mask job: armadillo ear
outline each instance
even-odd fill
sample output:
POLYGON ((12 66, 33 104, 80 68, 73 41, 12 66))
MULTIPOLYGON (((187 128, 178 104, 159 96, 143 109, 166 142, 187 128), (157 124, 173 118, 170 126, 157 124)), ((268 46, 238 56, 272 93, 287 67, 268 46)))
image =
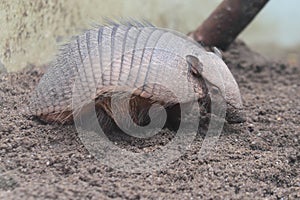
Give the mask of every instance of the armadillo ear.
POLYGON ((213 51, 218 57, 222 59, 222 54, 221 49, 220 51, 217 47, 213 47, 213 51))
POLYGON ((198 58, 192 55, 187 55, 186 58, 186 62, 187 60, 189 70, 192 74, 196 76, 200 76, 203 70, 203 65, 198 58))

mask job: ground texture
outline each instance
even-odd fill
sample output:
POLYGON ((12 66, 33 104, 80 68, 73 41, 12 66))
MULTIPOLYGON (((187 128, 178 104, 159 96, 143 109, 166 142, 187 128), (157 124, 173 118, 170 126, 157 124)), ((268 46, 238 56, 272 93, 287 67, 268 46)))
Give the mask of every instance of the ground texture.
POLYGON ((151 173, 124 173, 104 165, 89 154, 76 134, 76 129, 72 126, 46 125, 21 113, 28 103, 30 93, 37 84, 42 75, 41 68, 26 69, 22 72, 0 75, 0 199, 107 199, 111 198, 128 199, 199 199, 300 199, 300 193, 300 70, 300 66, 291 66, 278 62, 271 61, 251 51, 241 42, 235 42, 224 55, 225 60, 239 83, 248 119, 246 123, 235 125, 226 125, 214 151, 207 157, 203 159, 198 158, 196 148, 192 149, 165 169, 151 173))

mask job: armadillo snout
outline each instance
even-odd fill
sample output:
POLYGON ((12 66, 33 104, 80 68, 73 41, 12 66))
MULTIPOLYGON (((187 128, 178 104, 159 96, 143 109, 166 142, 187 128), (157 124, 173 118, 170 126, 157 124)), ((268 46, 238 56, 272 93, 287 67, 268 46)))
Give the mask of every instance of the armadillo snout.
POLYGON ((235 108, 233 106, 229 105, 227 105, 226 116, 226 121, 231 124, 240 123, 246 122, 246 114, 244 110, 235 108))

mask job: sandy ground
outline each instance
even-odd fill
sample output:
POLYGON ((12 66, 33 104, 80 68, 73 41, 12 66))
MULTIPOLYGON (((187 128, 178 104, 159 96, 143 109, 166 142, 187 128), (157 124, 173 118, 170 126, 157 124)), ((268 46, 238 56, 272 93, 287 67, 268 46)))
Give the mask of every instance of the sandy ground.
POLYGON ((201 145, 201 138, 193 144, 193 148, 166 168, 152 173, 128 173, 120 171, 105 165, 90 155, 77 136, 75 126, 46 125, 31 117, 25 115, 21 112, 28 104, 30 92, 33 90, 42 74, 40 68, 31 68, 18 73, 13 73, 0 76, 0 187, 0 199, 108 199, 112 198, 125 199, 261 199, 300 199, 300 193, 300 116, 300 66, 291 66, 281 63, 270 61, 248 49, 242 42, 236 42, 224 56, 239 84, 247 113, 248 122, 242 124, 232 125, 226 124, 220 139, 215 149, 208 157, 201 159, 197 156, 197 145, 201 145))

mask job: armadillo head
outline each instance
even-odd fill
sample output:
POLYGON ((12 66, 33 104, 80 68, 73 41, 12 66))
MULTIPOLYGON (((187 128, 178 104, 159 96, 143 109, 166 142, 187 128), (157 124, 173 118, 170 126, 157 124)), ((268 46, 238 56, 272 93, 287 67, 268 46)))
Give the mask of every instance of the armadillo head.
POLYGON ((226 118, 227 122, 232 123, 238 123, 245 122, 246 120, 245 114, 243 110, 243 106, 240 91, 236 81, 227 66, 219 55, 211 52, 206 52, 204 53, 202 52, 194 56, 198 57, 198 61, 201 65, 201 75, 205 80, 209 88, 217 88, 226 102, 226 118))

